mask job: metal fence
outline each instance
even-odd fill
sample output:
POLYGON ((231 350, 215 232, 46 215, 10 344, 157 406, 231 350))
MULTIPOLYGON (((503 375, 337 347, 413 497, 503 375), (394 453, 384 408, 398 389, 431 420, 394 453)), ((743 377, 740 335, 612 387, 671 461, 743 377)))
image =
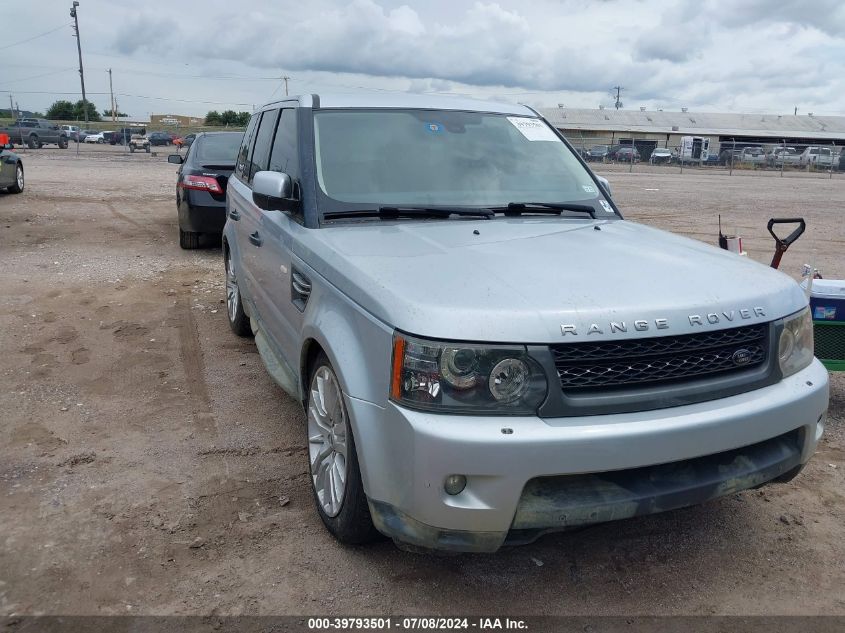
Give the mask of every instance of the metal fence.
POLYGON ((845 172, 845 144, 827 143, 823 144, 793 143, 786 139, 762 143, 722 138, 718 140, 709 137, 677 136, 661 139, 622 133, 607 135, 567 134, 567 139, 587 162, 604 164, 611 170, 650 171, 654 168, 683 172, 687 170, 699 170, 730 175, 752 171, 778 172, 781 176, 805 172, 831 176, 838 172, 845 172))

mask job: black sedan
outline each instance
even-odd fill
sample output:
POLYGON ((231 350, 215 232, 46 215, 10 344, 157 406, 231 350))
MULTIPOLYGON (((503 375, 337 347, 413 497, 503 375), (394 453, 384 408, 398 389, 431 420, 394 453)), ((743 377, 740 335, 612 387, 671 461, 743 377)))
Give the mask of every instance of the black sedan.
POLYGON ((168 145, 172 144, 171 134, 164 132, 153 132, 147 136, 152 146, 168 145))
POLYGON ((10 193, 21 193, 24 188, 24 169, 23 164, 19 156, 12 151, 13 146, 5 135, 0 135, 3 136, 0 147, 0 190, 5 190, 10 193))
POLYGON ((219 238, 226 220, 226 189, 228 178, 233 172, 240 143, 243 136, 242 132, 197 133, 184 158, 180 154, 169 155, 168 162, 181 165, 178 171, 176 197, 178 213, 180 245, 183 249, 198 249, 201 234, 213 234, 219 238))

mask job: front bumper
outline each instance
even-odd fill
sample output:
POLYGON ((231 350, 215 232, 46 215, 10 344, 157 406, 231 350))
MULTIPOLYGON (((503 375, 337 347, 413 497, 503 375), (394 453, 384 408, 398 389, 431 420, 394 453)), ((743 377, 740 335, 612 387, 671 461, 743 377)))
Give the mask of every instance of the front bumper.
POLYGON ((828 401, 828 373, 816 359, 808 368, 774 385, 722 399, 667 409, 612 415, 561 418, 449 416, 408 410, 390 403, 384 408, 349 397, 346 401, 357 437, 363 481, 377 529, 398 541, 427 548, 461 551, 495 551, 504 543, 530 540, 543 532, 639 515, 690 505, 789 476, 809 460, 822 433, 828 401), (447 495, 442 487, 447 476, 465 474, 468 484, 459 495, 447 495))

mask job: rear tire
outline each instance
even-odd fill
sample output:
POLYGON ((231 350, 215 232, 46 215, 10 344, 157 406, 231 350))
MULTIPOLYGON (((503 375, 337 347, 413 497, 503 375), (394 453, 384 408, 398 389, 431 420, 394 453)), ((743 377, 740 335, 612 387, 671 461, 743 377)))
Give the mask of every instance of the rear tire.
POLYGON ((180 227, 179 232, 179 237, 180 247, 183 249, 190 250, 197 249, 199 246, 200 233, 195 232, 183 231, 180 227))
POLYGON ((226 297, 227 313, 229 324, 232 330, 237 336, 244 337, 250 336, 252 332, 249 319, 246 315, 243 306, 242 299, 237 281, 236 271, 232 262, 231 251, 227 249, 225 260, 226 288, 226 297))
POLYGON ((33 135, 32 135, 28 138, 27 147, 30 149, 35 149, 41 145, 38 142, 37 136, 33 135))
POLYGON ((352 429, 343 399, 339 382, 327 356, 321 351, 316 358, 310 372, 307 400, 307 434, 309 462, 309 470, 314 500, 319 515, 326 528, 343 544, 356 545, 374 542, 383 538, 373 524, 366 495, 363 488, 352 429), (314 474, 315 466, 319 470, 314 474))
POLYGON ((68 141, 67 137, 60 137, 58 143, 59 150, 60 149, 67 149, 68 147, 68 141))

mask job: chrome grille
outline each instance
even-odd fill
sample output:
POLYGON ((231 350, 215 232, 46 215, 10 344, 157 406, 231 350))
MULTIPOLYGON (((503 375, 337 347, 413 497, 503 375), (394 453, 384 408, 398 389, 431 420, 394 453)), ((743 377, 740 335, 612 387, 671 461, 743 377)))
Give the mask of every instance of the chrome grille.
POLYGON ((703 377, 746 371, 766 362, 768 355, 768 325, 764 324, 696 334, 631 340, 560 344, 551 346, 562 389, 568 391, 635 386, 692 380, 703 377), (735 355, 745 357, 740 365, 735 360, 735 355))

